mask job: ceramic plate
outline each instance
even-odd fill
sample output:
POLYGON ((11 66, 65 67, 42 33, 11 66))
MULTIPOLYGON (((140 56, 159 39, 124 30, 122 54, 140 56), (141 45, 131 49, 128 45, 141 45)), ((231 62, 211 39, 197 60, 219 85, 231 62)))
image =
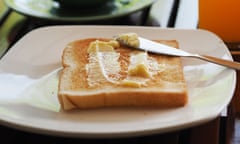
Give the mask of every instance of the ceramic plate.
POLYGON ((181 49, 186 50, 193 53, 206 54, 226 59, 232 60, 231 55, 221 39, 209 32, 201 30, 187 30, 165 29, 154 27, 89 26, 57 26, 37 29, 27 34, 11 48, 9 52, 0 60, 0 121, 2 125, 7 125, 14 128, 40 133, 55 135, 75 137, 119 137, 136 136, 167 132, 181 129, 200 124, 216 118, 224 109, 231 100, 235 88, 236 78, 236 73, 234 70, 196 59, 188 58, 182 58, 184 69, 184 73, 188 84, 189 94, 189 102, 185 107, 169 109, 145 108, 108 108, 92 110, 78 110, 70 112, 65 112, 61 111, 57 98, 58 75, 61 67, 61 55, 63 50, 67 43, 79 39, 93 37, 100 37, 111 38, 116 34, 128 32, 133 32, 137 33, 141 36, 151 39, 178 40, 181 49))
POLYGON ((5 0, 6 4, 11 8, 23 14, 28 16, 46 19, 49 19, 57 21, 64 21, 83 22, 87 21, 100 20, 114 18, 130 14, 137 11, 145 8, 151 5, 154 1, 155 0, 113 0, 113 2, 108 3, 99 7, 90 9, 78 8, 80 9, 61 8, 61 7, 58 2, 56 2, 52 0, 43 0, 36 2, 36 0, 5 0))

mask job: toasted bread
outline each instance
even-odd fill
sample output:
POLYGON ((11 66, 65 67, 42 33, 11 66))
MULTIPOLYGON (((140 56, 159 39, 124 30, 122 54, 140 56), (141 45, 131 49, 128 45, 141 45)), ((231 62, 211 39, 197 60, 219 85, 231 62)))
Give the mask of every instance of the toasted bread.
MULTIPOLYGON (((74 41, 68 44, 64 50, 62 56, 62 62, 63 68, 59 80, 59 85, 58 98, 63 110, 68 110, 77 108, 82 109, 106 107, 127 106, 142 106, 163 108, 184 106, 188 102, 187 90, 187 86, 184 78, 183 69, 180 58, 178 57, 150 54, 146 54, 150 60, 154 59, 155 63, 157 62, 158 71, 150 75, 138 75, 133 77, 141 77, 139 81, 146 79, 143 83, 128 79, 129 72, 130 60, 132 55, 141 52, 122 46, 116 46, 110 55, 113 54, 119 54, 113 58, 110 57, 104 65, 111 67, 114 72, 108 70, 103 74, 99 71, 94 72, 93 67, 89 64, 91 60, 89 50, 89 45, 96 40, 108 42, 111 39, 99 38, 88 38, 74 41), (104 74, 109 78, 104 80, 104 74)), ((174 40, 160 40, 159 42, 178 48, 178 43, 174 40)), ((96 69, 101 66, 94 65, 96 69)), ((97 61, 102 61, 98 59, 97 61)))

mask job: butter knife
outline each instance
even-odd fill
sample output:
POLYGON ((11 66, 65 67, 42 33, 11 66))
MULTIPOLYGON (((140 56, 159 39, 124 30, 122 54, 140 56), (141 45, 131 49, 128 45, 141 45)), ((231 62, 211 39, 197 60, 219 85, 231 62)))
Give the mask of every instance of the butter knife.
POLYGON ((118 41, 122 44, 126 46, 140 50, 146 51, 151 53, 162 54, 172 56, 191 57, 196 58, 217 64, 230 68, 238 70, 240 70, 240 63, 215 57, 206 55, 195 54, 184 51, 180 49, 173 48, 173 47, 155 42, 141 37, 138 37, 140 43, 138 47, 135 46, 128 43, 127 42, 120 39, 115 39, 118 41))

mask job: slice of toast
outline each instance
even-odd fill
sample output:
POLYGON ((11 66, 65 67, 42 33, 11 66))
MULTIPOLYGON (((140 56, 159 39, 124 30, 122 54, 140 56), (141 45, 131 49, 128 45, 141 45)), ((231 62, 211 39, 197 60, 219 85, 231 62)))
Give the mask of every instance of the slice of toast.
MULTIPOLYGON (((104 48, 104 55, 99 51, 93 50, 89 50, 89 47, 92 42, 99 41, 110 41, 110 39, 99 38, 101 39, 93 38, 88 38, 75 41, 68 44, 64 50, 62 56, 62 61, 63 69, 59 78, 59 85, 58 98, 63 110, 68 110, 77 108, 81 109, 106 107, 125 106, 142 106, 166 108, 169 107, 178 107, 183 106, 188 102, 187 90, 187 86, 184 78, 183 69, 180 58, 153 54, 147 54, 147 61, 151 67, 149 69, 150 76, 146 75, 141 75, 146 67, 142 67, 134 66, 142 70, 137 70, 138 74, 129 76, 129 69, 132 64, 133 55, 137 55, 139 53, 144 53, 122 46, 116 46, 113 50, 108 48, 104 48)), ((178 44, 176 40, 166 41, 162 40, 157 42, 159 42, 178 48, 178 44)), ((140 61, 147 62, 140 57, 140 61)), ((146 55, 142 55, 143 58, 146 55)))

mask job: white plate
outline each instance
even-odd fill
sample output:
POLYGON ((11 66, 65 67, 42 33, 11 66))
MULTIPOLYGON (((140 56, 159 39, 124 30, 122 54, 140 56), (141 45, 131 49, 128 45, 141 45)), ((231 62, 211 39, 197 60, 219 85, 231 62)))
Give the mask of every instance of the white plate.
POLYGON ((183 58, 185 77, 187 79, 189 90, 189 102, 185 107, 173 109, 127 108, 88 110, 79 110, 71 112, 65 112, 59 111, 59 104, 57 100, 57 94, 58 72, 57 68, 61 67, 61 54, 66 44, 74 40, 91 37, 111 37, 119 33, 131 32, 135 32, 144 37, 151 39, 175 39, 179 41, 181 49, 196 53, 205 54, 232 60, 231 55, 221 39, 209 32, 200 30, 186 30, 164 29, 153 27, 99 26, 58 26, 54 27, 47 27, 34 30, 26 35, 12 47, 10 51, 0 60, 0 120, 1 124, 16 128, 33 132, 55 135, 77 137, 119 137, 136 136, 173 131, 200 124, 215 118, 220 114, 231 100, 235 88, 236 78, 236 73, 234 70, 196 59, 187 58, 183 58))

